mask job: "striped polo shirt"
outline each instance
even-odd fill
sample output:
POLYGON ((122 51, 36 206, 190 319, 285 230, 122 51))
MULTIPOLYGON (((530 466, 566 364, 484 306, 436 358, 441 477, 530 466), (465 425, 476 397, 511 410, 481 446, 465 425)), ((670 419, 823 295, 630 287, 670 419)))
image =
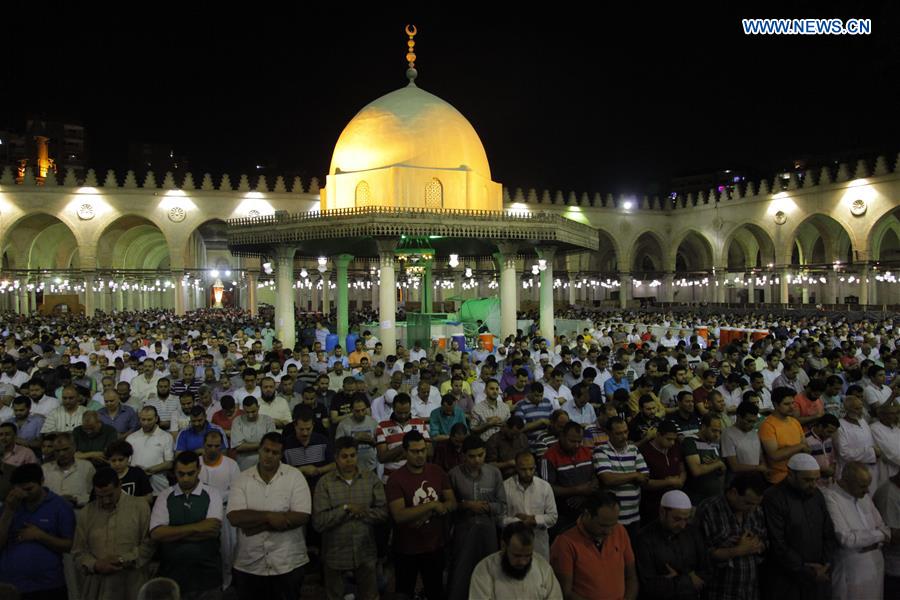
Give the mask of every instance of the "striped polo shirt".
MULTIPOLYGON (((542 419, 549 419, 554 409, 550 399, 544 398, 536 405, 526 399, 516 404, 513 414, 522 418, 526 424, 542 419)), ((527 433, 530 442, 533 443, 538 437, 540 430, 532 430, 527 433)))
MULTIPOLYGON (((388 451, 401 445, 404 435, 409 432, 415 430, 422 434, 426 441, 430 441, 429 428, 429 421, 422 418, 411 418, 403 426, 393 420, 382 421, 377 427, 375 436, 377 445, 385 443, 388 451)), ((383 465, 385 478, 392 473, 406 464, 406 460, 402 459, 394 462, 386 463, 383 465)))
MULTIPOLYGON (((619 473, 623 474, 639 472, 649 474, 649 469, 643 456, 634 444, 628 443, 624 449, 618 451, 611 443, 607 442, 596 447, 593 454, 593 465, 598 476, 604 472, 619 473)), ((629 483, 609 488, 611 492, 615 495, 619 502, 620 508, 619 522, 625 526, 640 521, 640 503, 641 487, 635 483, 629 483)))

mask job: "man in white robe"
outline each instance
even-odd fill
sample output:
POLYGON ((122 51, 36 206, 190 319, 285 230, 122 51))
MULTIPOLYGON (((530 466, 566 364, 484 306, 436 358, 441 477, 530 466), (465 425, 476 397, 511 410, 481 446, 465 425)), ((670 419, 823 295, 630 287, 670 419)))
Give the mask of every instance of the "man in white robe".
POLYGON ((863 415, 864 408, 862 397, 849 391, 844 399, 845 418, 840 419, 840 426, 833 439, 837 465, 835 477, 840 478, 845 465, 851 462, 860 462, 868 469, 871 476, 871 484, 870 495, 876 491, 877 467, 880 451, 876 446, 871 430, 863 415))
POLYGON ((878 461, 877 476, 875 485, 876 489, 900 471, 900 405, 895 401, 891 401, 878 406, 878 421, 870 425, 871 432, 876 446, 881 450, 881 455, 878 461))
POLYGON ((841 478, 837 484, 823 490, 827 507, 833 523, 839 546, 834 556, 834 564, 832 570, 832 600, 883 600, 884 560, 880 546, 891 541, 891 530, 885 525, 868 492, 872 477, 866 466, 857 462, 851 462, 844 465, 841 478))
MULTIPOLYGON (((217 490, 225 501, 225 507, 232 483, 240 476, 240 469, 236 461, 222 453, 223 441, 221 433, 215 430, 210 430, 205 436, 201 462, 200 481, 204 484, 217 490)), ((223 589, 227 589, 231 585, 232 575, 232 568, 237 537, 235 528, 225 519, 221 525, 220 548, 223 566, 223 589)))

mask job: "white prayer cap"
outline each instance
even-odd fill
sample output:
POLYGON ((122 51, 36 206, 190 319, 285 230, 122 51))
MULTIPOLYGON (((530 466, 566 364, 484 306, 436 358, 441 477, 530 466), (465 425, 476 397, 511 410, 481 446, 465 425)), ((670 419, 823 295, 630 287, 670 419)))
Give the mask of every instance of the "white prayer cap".
POLYGON ((543 359, 549 360, 549 354, 547 353, 541 353, 539 356, 540 361, 541 360, 545 360, 543 359))
POLYGON ((813 471, 820 470, 820 465, 812 455, 805 453, 798 453, 791 457, 788 462, 788 468, 793 471, 813 471))
POLYGON ((395 389, 391 388, 385 391, 384 396, 384 401, 389 404, 393 403, 394 399, 398 392, 395 389))
POLYGON ((679 490, 670 490, 663 495, 661 501, 661 506, 665 508, 688 510, 692 509, 691 501, 687 494, 679 490))

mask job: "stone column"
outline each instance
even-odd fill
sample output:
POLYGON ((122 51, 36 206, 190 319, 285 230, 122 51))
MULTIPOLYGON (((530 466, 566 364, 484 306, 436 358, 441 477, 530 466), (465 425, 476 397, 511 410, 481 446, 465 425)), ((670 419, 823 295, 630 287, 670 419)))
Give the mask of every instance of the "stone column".
POLYGON ((397 330, 395 321, 397 292, 396 287, 395 260, 394 251, 397 245, 397 239, 376 239, 378 249, 380 266, 379 305, 379 332, 378 336, 383 346, 383 350, 386 355, 396 354, 397 342, 397 330))
POLYGON ((674 273, 666 273, 664 276, 662 284, 663 284, 663 301, 667 303, 674 303, 674 273))
POLYGON ((331 308, 330 291, 330 271, 327 270, 322 273, 323 280, 322 299, 322 312, 326 317, 330 314, 331 308))
POLYGON ((294 304, 294 265, 295 247, 278 247, 275 254, 276 268, 276 299, 275 314, 276 334, 286 348, 293 348, 296 344, 296 316, 294 304))
POLYGON ((870 268, 867 264, 862 267, 858 276, 859 278, 858 292, 859 300, 859 304, 863 306, 870 304, 869 285, 867 279, 869 278, 870 268))
POLYGON ((748 304, 752 305, 756 303, 755 296, 756 283, 755 282, 755 274, 752 272, 749 273, 744 276, 747 278, 748 284, 746 287, 748 295, 748 304))
POLYGON ((519 247, 513 243, 499 243, 498 247, 499 251, 494 256, 500 274, 501 326, 500 337, 503 339, 516 333, 517 290, 521 285, 518 279, 516 269, 516 253, 519 247))
POLYGON ((555 335, 554 284, 554 270, 553 263, 557 248, 553 246, 542 246, 536 248, 539 258, 545 261, 545 269, 540 272, 540 300, 539 304, 540 324, 540 331, 542 336, 547 339, 550 344, 554 343, 555 335))
POLYGON ((181 271, 176 271, 172 273, 174 288, 174 307, 176 315, 183 315, 186 313, 183 276, 185 274, 181 271))
POLYGON ((122 289, 122 285, 124 284, 124 280, 119 280, 115 289, 114 296, 114 301, 116 310, 121 312, 125 310, 124 297, 124 293, 122 289))
POLYGON ((787 304, 789 301, 789 287, 788 280, 790 277, 790 271, 787 269, 783 269, 780 274, 779 295, 779 302, 782 304, 787 304))
MULTIPOLYGON (((336 325, 339 344, 346 348, 346 340, 349 330, 348 278, 348 266, 354 257, 349 254, 340 254, 333 259, 336 265, 337 307, 336 325)), ((348 354, 351 349, 347 348, 348 354)))
POLYGON ((421 312, 426 313, 433 313, 434 292, 433 269, 433 260, 426 260, 424 263, 424 273, 421 284, 421 312))
POLYGON ((620 273, 620 291, 619 295, 620 309, 626 309, 632 294, 632 283, 633 279, 630 273, 620 273))
POLYGON ((93 289, 94 281, 94 272, 88 272, 84 274, 84 301, 85 313, 88 318, 93 317, 96 309, 96 301, 93 289))
POLYGON ((17 314, 23 314, 22 307, 22 301, 21 303, 22 295, 21 288, 12 290, 10 293, 12 302, 12 310, 17 314))
POLYGON ((258 312, 257 303, 257 277, 256 272, 248 271, 246 272, 247 282, 247 308, 251 316, 256 316, 258 312))
POLYGON ((569 305, 573 307, 577 305, 577 290, 574 279, 570 275, 568 283, 568 301, 569 305))

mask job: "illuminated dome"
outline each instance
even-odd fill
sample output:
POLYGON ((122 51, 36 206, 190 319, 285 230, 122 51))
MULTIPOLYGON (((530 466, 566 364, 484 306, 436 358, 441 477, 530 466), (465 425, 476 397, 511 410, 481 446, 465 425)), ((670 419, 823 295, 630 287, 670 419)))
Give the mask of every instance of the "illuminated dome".
POLYGON ((490 181, 490 169, 485 151, 477 133, 468 120, 451 105, 438 97, 412 84, 385 95, 366 106, 345 127, 335 147, 329 172, 332 176, 339 172, 355 172, 397 166, 437 169, 467 169, 490 181))

